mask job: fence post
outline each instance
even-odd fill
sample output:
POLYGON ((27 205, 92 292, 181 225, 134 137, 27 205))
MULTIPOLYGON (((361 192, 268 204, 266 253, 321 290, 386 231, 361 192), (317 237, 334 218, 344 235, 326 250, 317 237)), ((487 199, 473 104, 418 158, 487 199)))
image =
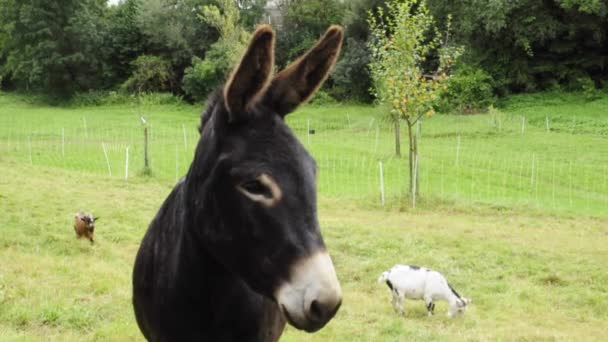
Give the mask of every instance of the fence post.
POLYGON ((417 187, 418 167, 418 154, 415 154, 414 163, 414 171, 412 189, 412 206, 415 210, 416 206, 416 199, 417 187))
POLYGON ((525 116, 522 116, 522 120, 521 133, 524 134, 525 132, 526 120, 525 116))
POLYGON ((546 116, 546 131, 549 132, 550 130, 549 118, 547 114, 546 116))
POLYGON ((65 130, 66 129, 62 128, 62 157, 65 157, 65 130))
POLYGON ((383 169, 383 165, 382 161, 379 161, 380 180, 381 201, 381 202, 384 207, 385 203, 385 193, 384 180, 383 169))
POLYGON ((142 116, 141 115, 140 119, 144 127, 144 173, 149 172, 149 167, 148 148, 148 127, 146 119, 142 116))
POLYGON ((128 180, 129 170, 129 146, 126 147, 125 165, 125 180, 128 180))
POLYGON ((108 168, 109 176, 112 177, 112 173, 110 164, 108 155, 106 150, 105 143, 102 142, 102 147, 104 154, 106 162, 108 168))

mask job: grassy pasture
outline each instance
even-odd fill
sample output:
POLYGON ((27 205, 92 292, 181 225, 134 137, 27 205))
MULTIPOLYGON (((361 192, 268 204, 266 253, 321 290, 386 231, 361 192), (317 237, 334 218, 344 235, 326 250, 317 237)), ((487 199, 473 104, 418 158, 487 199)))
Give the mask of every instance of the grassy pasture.
MULTIPOLYGON (((344 303, 335 319, 318 334, 310 335, 287 328, 284 341, 498 340, 603 340, 608 322, 608 273, 604 267, 608 258, 608 191, 605 168, 608 164, 607 99, 585 103, 576 98, 560 100, 525 97, 511 100, 497 119, 486 115, 460 117, 440 116, 425 121, 422 127, 422 205, 416 210, 409 209, 403 196, 406 159, 392 158, 392 131, 380 121, 374 108, 358 106, 305 107, 287 121, 320 163, 320 221, 344 291, 344 303), (461 294, 473 298, 473 305, 464 317, 452 320, 445 318, 446 303, 438 303, 435 317, 427 318, 423 302, 406 302, 407 318, 394 315, 386 286, 375 282, 380 273, 396 263, 419 264, 442 271, 461 294), (378 161, 385 163, 388 201, 384 208, 379 205, 378 161), (549 133, 545 130, 546 115, 565 118, 552 121, 549 133), (521 116, 526 118, 525 132, 521 132, 521 116), (458 164, 454 153, 460 136, 458 164)), ((72 108, 57 108, 24 102, 22 98, 0 94, 0 340, 115 341, 141 339, 130 307, 132 261, 145 228, 171 188, 176 176, 181 177, 188 167, 197 134, 198 107, 154 104, 72 108), (88 208, 100 217, 96 245, 75 239, 71 225, 73 212, 88 208), (151 124, 152 177, 138 176, 142 163, 140 115, 145 114, 151 124), (129 180, 124 181, 125 147, 131 150, 129 180), (112 173, 110 177, 100 143, 106 144, 112 173), (88 124, 85 137, 83 116, 88 124)))

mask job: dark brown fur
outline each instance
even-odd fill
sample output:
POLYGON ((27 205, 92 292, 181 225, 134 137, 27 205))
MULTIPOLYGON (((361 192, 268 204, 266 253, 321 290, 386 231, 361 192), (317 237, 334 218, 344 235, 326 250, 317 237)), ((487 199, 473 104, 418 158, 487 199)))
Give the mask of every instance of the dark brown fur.
POLYGON ((98 218, 97 218, 92 215, 88 213, 82 212, 78 212, 80 213, 75 214, 74 221, 74 229, 76 234, 78 238, 84 238, 88 239, 92 243, 94 243, 94 237, 95 223, 98 218))

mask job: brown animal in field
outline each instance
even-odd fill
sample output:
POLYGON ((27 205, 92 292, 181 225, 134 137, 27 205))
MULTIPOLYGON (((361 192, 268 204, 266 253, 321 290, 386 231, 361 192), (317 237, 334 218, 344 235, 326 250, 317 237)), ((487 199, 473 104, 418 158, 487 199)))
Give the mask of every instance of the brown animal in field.
POLYGON ((74 229, 78 238, 86 238, 91 241, 92 245, 94 242, 94 237, 95 223, 99 218, 92 215, 88 213, 82 212, 78 212, 80 213, 75 214, 74 221, 74 229))

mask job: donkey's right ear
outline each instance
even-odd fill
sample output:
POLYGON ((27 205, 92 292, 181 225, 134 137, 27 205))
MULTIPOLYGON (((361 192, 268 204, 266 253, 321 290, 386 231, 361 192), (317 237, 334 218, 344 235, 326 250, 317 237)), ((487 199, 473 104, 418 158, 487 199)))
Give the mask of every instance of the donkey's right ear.
POLYGON ((303 56, 294 62, 275 76, 269 89, 265 102, 275 110, 279 115, 284 116, 292 112, 302 103, 310 99, 326 79, 331 70, 335 64, 340 53, 344 35, 342 27, 334 25, 329 28, 321 39, 303 56))
POLYGON ((275 37, 274 33, 269 25, 262 25, 254 32, 249 45, 239 64, 234 70, 225 85, 223 92, 225 104, 227 110, 229 114, 229 122, 234 122, 239 120, 245 113, 265 92, 270 82, 270 78, 274 65, 274 45, 275 37))

